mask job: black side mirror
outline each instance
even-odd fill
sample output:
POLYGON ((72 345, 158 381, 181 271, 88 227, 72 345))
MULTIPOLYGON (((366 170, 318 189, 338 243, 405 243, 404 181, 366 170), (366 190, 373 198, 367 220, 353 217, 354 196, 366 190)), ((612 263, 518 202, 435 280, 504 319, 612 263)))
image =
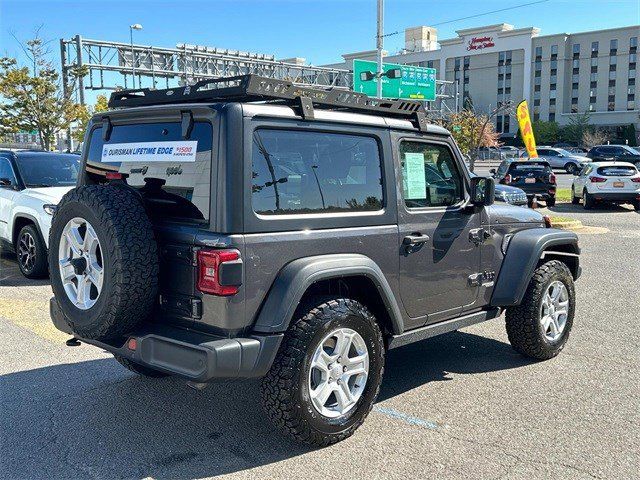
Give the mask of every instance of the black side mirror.
POLYGON ((471 203, 476 206, 488 206, 493 204, 495 199, 495 180, 490 177, 471 177, 471 203))

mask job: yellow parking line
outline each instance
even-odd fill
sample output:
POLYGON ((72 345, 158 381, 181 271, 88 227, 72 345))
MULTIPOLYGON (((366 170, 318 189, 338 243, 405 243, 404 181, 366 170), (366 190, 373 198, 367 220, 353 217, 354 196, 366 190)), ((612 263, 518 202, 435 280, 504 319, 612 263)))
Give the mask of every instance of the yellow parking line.
POLYGON ((25 300, 24 299, 16 300, 4 297, 0 299, 0 317, 4 318, 15 324, 32 332, 40 337, 57 344, 62 343, 70 337, 56 329, 49 318, 48 311, 48 303, 43 301, 25 300))

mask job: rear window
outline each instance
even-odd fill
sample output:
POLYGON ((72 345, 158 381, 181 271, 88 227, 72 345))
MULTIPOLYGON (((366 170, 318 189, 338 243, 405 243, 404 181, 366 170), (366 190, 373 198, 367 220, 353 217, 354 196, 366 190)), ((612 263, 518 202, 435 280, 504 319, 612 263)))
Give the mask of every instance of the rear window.
POLYGON ((512 163, 509 170, 512 171, 522 172, 529 171, 538 171, 540 172, 549 171, 550 167, 546 164, 534 163, 512 163))
POLYGON ((139 188, 151 205, 158 206, 157 211, 164 217, 184 218, 192 220, 205 221, 209 219, 212 145, 212 125, 207 122, 195 122, 189 140, 181 139, 181 124, 177 122, 114 126, 109 141, 105 143, 102 139, 102 127, 95 128, 91 135, 87 158, 86 172, 102 175, 110 171, 125 174, 127 184, 139 188))
POLYGON ((639 172, 637 170, 634 166, 604 166, 597 169, 597 174, 604 176, 632 176, 639 172))
POLYGON ((382 210, 383 204, 382 170, 377 141, 371 137, 319 132, 260 129, 254 132, 252 154, 252 204, 254 212, 264 215, 293 214, 382 210))

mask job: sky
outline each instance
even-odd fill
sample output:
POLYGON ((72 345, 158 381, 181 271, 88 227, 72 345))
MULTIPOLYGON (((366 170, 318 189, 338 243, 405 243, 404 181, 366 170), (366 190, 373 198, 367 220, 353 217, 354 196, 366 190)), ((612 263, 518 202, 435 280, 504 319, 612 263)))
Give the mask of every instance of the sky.
MULTIPOLYGON (((129 24, 142 23, 143 30, 134 32, 134 43, 172 48, 178 43, 202 45, 271 54, 279 58, 302 57, 309 63, 316 65, 339 62, 343 53, 374 49, 376 29, 376 0, 152 0, 64 1, 0 0, 0 56, 22 57, 19 45, 13 37, 23 41, 31 38, 38 27, 42 25, 41 36, 49 41, 54 59, 59 62, 58 38, 72 38, 76 34, 93 39, 129 42, 129 24)), ((541 35, 565 32, 570 33, 640 24, 640 0, 549 0, 522 7, 461 20, 466 17, 533 2, 537 0, 385 0, 385 33, 400 32, 385 38, 385 49, 394 54, 404 46, 404 28, 421 25, 437 26, 439 39, 455 37, 455 30, 499 23, 510 23, 517 28, 531 26, 541 28, 541 35)))

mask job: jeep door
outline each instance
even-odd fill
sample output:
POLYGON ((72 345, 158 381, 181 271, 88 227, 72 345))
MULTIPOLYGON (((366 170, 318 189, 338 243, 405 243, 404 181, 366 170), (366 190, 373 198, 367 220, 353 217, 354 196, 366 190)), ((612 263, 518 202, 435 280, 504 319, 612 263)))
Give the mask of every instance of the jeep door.
POLYGON ((398 190, 402 193, 398 200, 399 222, 399 272, 401 296, 407 315, 413 319, 412 326, 416 327, 426 323, 432 323, 457 315, 474 304, 478 293, 478 286, 470 281, 470 276, 478 273, 480 265, 480 250, 478 246, 482 239, 480 215, 472 208, 466 207, 468 176, 466 168, 456 156, 453 144, 442 138, 398 138, 394 141, 399 181, 398 190))
POLYGON ((0 179, 3 179, 3 183, 0 186, 0 238, 11 241, 10 235, 11 229, 11 212, 15 196, 17 195, 16 187, 17 185, 17 180, 10 162, 8 158, 4 156, 0 156, 0 179))

